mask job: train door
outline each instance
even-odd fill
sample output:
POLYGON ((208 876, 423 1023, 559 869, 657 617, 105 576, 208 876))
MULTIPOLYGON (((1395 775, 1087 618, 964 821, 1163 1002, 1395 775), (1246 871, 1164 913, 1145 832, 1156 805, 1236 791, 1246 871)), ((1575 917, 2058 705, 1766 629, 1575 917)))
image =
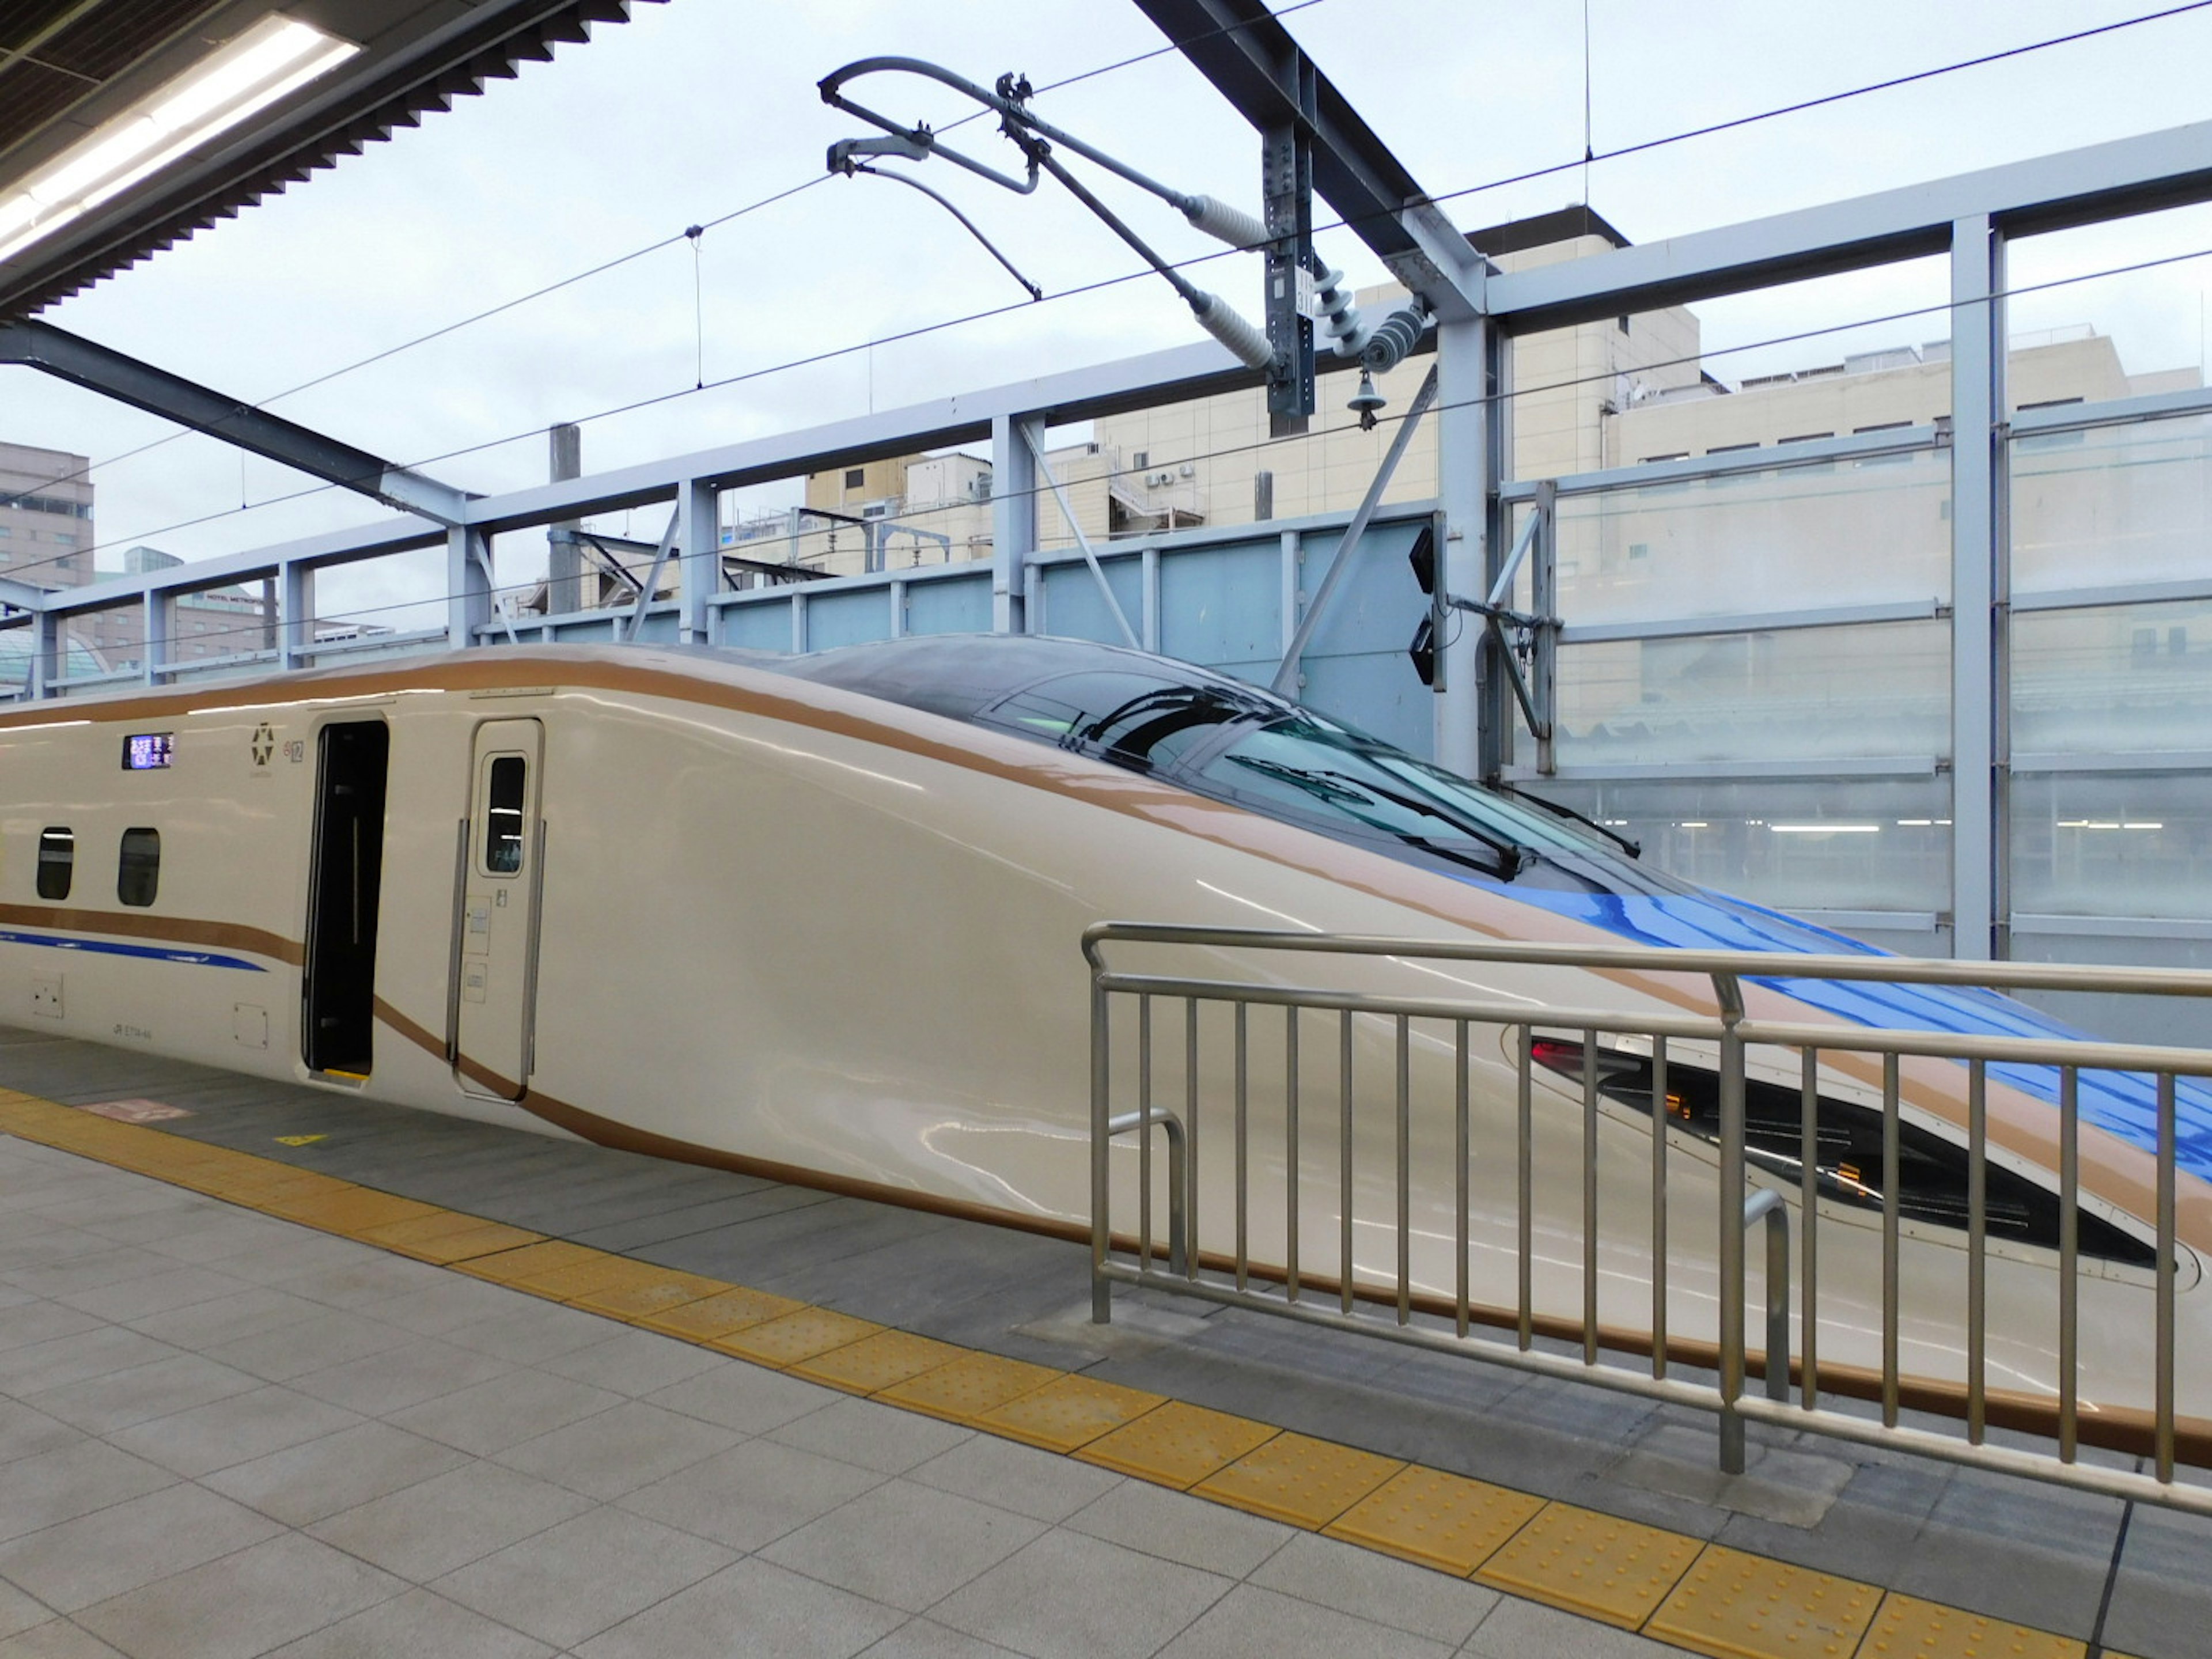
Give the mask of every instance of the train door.
POLYGON ((501 720, 478 726, 473 746, 471 813, 465 838, 457 927, 454 1063, 455 1077, 464 1089, 514 1101, 523 1097, 532 1066, 538 921, 544 838, 539 812, 543 728, 535 720, 501 720))
POLYGON ((303 1060, 313 1072, 352 1078, 367 1077, 372 1069, 375 963, 390 732, 380 720, 328 724, 319 732, 317 803, 303 969, 303 1060))

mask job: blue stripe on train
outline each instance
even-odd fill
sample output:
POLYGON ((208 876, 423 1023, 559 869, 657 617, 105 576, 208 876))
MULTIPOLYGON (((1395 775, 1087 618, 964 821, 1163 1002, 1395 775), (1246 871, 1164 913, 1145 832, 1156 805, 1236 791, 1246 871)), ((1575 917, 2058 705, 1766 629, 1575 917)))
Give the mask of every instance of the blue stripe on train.
POLYGON ((0 928, 0 943, 21 944, 91 953, 141 958, 257 972, 267 972, 261 965, 239 957, 211 952, 192 951, 169 946, 145 945, 102 939, 30 933, 0 928))
MULTIPOLYGON (((1889 954, 1802 920, 1722 894, 1649 896, 1583 893, 1517 885, 1495 889, 1513 900, 1565 915, 1638 943, 1680 948, 1716 948, 1803 954, 1889 954)), ((1774 975, 1753 981, 1860 1025, 1970 1034, 2071 1038, 2086 1035, 2017 1000, 1993 992, 1962 988, 1808 980, 1774 975)), ((2085 1072, 2078 1082, 2081 1119, 2141 1148, 2154 1152, 2157 1139, 2155 1088, 2148 1074, 2085 1072)), ((2176 1151, 2178 1167, 2212 1182, 2212 1089, 2183 1079, 2177 1087, 2176 1151)), ((1989 1074, 2054 1105, 2058 1097, 2058 1073, 2046 1066, 1991 1065, 1989 1074)))

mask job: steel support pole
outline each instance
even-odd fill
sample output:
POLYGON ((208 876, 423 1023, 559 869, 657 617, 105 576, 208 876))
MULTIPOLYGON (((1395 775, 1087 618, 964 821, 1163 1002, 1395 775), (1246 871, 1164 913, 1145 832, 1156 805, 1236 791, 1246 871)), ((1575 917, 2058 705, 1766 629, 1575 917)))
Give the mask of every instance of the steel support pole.
POLYGON ((149 687, 161 684, 163 672, 174 657, 176 596, 173 591, 149 589, 142 597, 142 679, 149 687))
POLYGON ((1025 599, 1029 567, 1037 544, 1037 474, 1035 456, 1042 453, 1045 422, 1041 415, 996 416, 992 420, 994 632, 1018 634, 1028 631, 1025 599))
MULTIPOLYGON (((1435 578, 1449 594, 1473 595, 1487 593, 1502 550, 1495 544, 1491 520, 1502 471, 1502 408, 1492 401, 1502 341, 1486 318, 1438 321, 1437 349, 1438 498, 1444 526, 1435 578)), ((1495 777, 1504 763, 1490 704, 1503 709, 1502 675, 1489 675, 1500 684, 1487 685, 1481 667, 1481 629, 1465 626, 1437 644, 1441 690, 1434 701, 1436 763, 1462 775, 1495 777)))
POLYGON ((308 659, 313 643, 313 570, 295 562, 279 565, 277 574, 277 647, 279 668, 288 672, 301 666, 308 659))
POLYGON ((62 660, 61 617, 52 612, 42 610, 34 612, 30 626, 33 641, 30 659, 29 696, 33 700, 44 700, 54 695, 49 684, 60 675, 62 660))
POLYGON ((488 623, 492 615, 492 594, 487 557, 483 556, 483 534, 465 526, 454 526, 447 530, 447 592, 448 645, 453 649, 471 648, 479 643, 478 630, 488 623))
MULTIPOLYGON (((718 495, 712 483, 693 477, 680 486, 676 509, 675 544, 680 551, 680 641, 686 644, 713 644, 717 618, 711 602, 720 591, 721 577, 718 495)), ((644 604, 650 604, 650 583, 644 604)))
POLYGON ((2002 673, 2007 592, 2003 547, 2005 325, 2002 298, 2002 240, 1986 214, 1956 220, 1951 251, 1953 447, 1952 578, 1953 954, 1961 959, 1986 960, 2002 956, 1999 904, 2003 796, 2001 731, 2007 692, 2002 673))
MULTIPOLYGON (((548 616, 564 615, 583 608, 582 554, 575 538, 581 521, 568 518, 548 526, 548 616)), ((581 475, 580 428, 574 424, 558 424, 549 428, 549 478, 555 483, 574 480, 581 475)))

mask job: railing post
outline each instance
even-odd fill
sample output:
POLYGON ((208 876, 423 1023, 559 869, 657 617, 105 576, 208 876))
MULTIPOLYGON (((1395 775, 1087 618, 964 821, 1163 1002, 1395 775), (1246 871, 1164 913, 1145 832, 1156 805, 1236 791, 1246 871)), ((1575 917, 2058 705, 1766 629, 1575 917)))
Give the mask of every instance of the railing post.
POLYGON ((1720 1466, 1724 1474, 1741 1474, 1746 1467, 1745 1424, 1735 1407, 1742 1393, 1745 1371, 1745 1265, 1744 1051, 1737 1028, 1744 1012, 1740 982, 1733 974, 1717 973, 1712 977, 1724 1027, 1719 1047, 1720 1091, 1719 1328, 1720 1466))
POLYGON ((1106 991, 1097 983, 1099 964, 1094 955, 1092 962, 1091 1086, 1091 1293, 1093 1322, 1103 1324, 1111 1322, 1111 1286, 1105 1272, 1110 1242, 1109 1157, 1109 1016, 1106 991))

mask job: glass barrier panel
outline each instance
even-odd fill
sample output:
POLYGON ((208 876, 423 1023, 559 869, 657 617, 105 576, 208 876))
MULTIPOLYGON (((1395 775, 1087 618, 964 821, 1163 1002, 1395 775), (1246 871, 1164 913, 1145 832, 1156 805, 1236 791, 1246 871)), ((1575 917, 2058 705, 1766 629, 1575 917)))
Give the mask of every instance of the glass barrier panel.
MULTIPOLYGON (((1651 780, 1570 781, 1527 779, 1528 793, 1565 805, 1642 845, 1643 862, 1697 884, 1789 911, 1943 911, 1950 905, 1950 796, 1947 780, 1933 776, 1920 779, 1730 781, 1651 780)), ((1923 938, 1910 948, 1930 948, 1923 938)))
POLYGON ((1948 452, 1929 450, 1734 475, 1567 498, 1557 508, 1557 537, 1560 614, 1572 625, 1650 619, 1731 616, 1890 602, 1948 599, 1950 582, 1950 471, 1948 452))
POLYGON ((2212 749, 2212 601, 2019 612, 2012 625, 2012 745, 2014 753, 2128 754, 2212 749))
POLYGON ((1949 748, 1948 625, 1931 621, 1670 637, 1563 646, 1558 655, 1558 758, 1562 767, 1607 763, 1694 765, 1701 763, 1946 756, 1949 748))
POLYGON ((2014 775, 2011 795, 2012 908, 2015 913, 2172 919, 2212 919, 2212 776, 2202 772, 2098 772, 2014 775))
POLYGON ((2200 415, 2076 432, 2025 435, 2014 441, 2012 459, 2013 584, 2015 593, 2057 592, 2134 582, 2212 579, 2203 552, 2208 532, 2212 529, 2212 421, 2200 415))

